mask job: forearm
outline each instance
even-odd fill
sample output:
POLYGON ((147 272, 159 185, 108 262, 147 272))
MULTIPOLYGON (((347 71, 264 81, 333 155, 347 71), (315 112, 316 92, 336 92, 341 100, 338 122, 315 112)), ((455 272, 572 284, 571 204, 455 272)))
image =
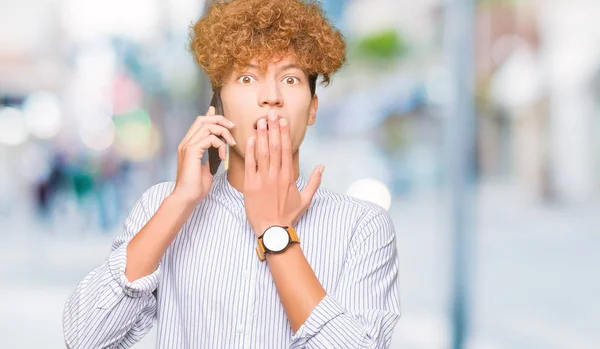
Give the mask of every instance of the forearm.
POLYGON ((278 254, 267 254, 267 262, 289 321, 294 332, 298 330, 325 296, 326 292, 321 285, 314 272, 305 257, 299 244, 294 244, 287 249, 284 253, 278 254))
POLYGON ((364 231, 366 236, 358 240, 361 248, 351 248, 334 291, 333 295, 324 291, 298 245, 279 255, 267 255, 268 262, 281 299, 289 318, 294 333, 290 348, 314 348, 389 348, 393 330, 400 316, 399 265, 395 235, 389 216, 386 212, 377 210, 360 226, 359 232, 364 231), (320 289, 322 297, 316 297, 320 289))
POLYGON ((157 211, 144 227, 140 231, 128 244, 127 249, 127 261, 125 275, 130 282, 132 282, 155 271, 165 252, 193 211, 194 205, 189 204, 186 200, 172 194, 166 197, 157 211))
POLYGON ((392 331, 399 315, 385 310, 369 311, 367 316, 363 314, 351 314, 334 298, 327 295, 303 254, 300 245, 296 244, 281 254, 267 254, 267 260, 282 303, 293 331, 295 334, 292 347, 321 348, 326 343, 337 348, 388 348, 392 331), (309 327, 299 332, 303 324, 309 327), (377 324, 377 326, 364 326, 367 324, 377 324))

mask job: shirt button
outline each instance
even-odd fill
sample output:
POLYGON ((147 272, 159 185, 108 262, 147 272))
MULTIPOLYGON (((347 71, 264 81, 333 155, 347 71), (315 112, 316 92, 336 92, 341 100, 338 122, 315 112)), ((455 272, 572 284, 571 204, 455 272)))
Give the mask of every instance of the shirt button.
POLYGON ((242 274, 243 278, 249 278, 250 274, 248 270, 245 270, 242 274))
POLYGON ((239 325, 237 329, 238 333, 243 333, 244 331, 244 327, 243 325, 239 325))

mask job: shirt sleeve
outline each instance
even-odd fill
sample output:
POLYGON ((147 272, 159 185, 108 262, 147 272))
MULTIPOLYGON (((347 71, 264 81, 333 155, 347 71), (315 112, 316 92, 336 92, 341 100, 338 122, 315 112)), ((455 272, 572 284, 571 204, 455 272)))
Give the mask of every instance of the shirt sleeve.
POLYGON ((66 302, 63 315, 63 328, 66 345, 70 348, 128 348, 141 339, 152 327, 156 312, 156 301, 153 291, 157 288, 160 276, 160 264, 156 271, 133 282, 129 282, 125 274, 127 255, 127 246, 129 242, 142 228, 150 218, 147 206, 148 190, 136 203, 124 223, 124 231, 114 240, 111 252, 106 261, 87 275, 80 283, 66 302))
POLYGON ((290 348, 294 349, 301 348, 315 349, 320 348, 389 348, 394 328, 401 315, 399 280, 399 264, 395 233, 391 219, 386 211, 377 209, 366 216, 357 228, 349 253, 340 280, 334 292, 328 293, 312 312, 305 322, 292 337, 290 348))

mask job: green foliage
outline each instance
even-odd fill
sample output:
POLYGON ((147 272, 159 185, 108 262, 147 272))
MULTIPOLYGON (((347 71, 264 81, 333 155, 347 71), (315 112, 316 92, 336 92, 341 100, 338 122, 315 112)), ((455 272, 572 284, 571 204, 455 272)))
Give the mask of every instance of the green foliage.
POLYGON ((405 39, 394 29, 386 29, 361 38, 357 41, 355 49, 356 55, 361 58, 380 60, 391 60, 399 58, 405 55, 408 51, 408 45, 405 39))

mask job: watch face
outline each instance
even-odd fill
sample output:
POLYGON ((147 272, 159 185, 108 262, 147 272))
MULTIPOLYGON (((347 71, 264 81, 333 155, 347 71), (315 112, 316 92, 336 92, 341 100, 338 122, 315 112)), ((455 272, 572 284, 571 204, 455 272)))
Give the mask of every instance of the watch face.
POLYGON ((290 239, 288 233, 284 228, 280 227, 271 227, 266 230, 263 236, 263 243, 266 248, 267 249, 273 252, 279 252, 283 250, 288 246, 290 239))

